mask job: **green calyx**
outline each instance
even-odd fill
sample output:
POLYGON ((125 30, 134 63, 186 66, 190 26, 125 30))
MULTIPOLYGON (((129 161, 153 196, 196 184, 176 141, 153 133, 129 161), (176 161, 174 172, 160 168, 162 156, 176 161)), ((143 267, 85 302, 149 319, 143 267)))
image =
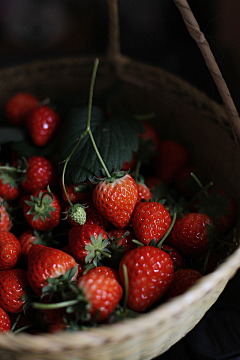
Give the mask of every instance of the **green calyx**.
POLYGON ((97 239, 92 235, 90 239, 91 240, 91 244, 86 245, 85 248, 88 252, 88 254, 85 258, 85 262, 88 263, 92 263, 95 267, 98 266, 99 262, 102 258, 102 256, 111 257, 109 249, 107 249, 108 243, 109 245, 109 240, 107 239, 103 240, 102 235, 102 233, 100 233, 97 238, 97 239))
POLYGON ((77 224, 82 225, 86 222, 86 213, 85 209, 82 205, 78 204, 75 204, 69 208, 67 214, 68 217, 77 224))
POLYGON ((53 201, 53 198, 51 194, 47 192, 43 193, 41 190, 38 196, 38 197, 32 195, 30 196, 31 200, 25 200, 26 204, 30 206, 30 208, 26 215, 34 215, 33 220, 34 221, 39 219, 39 216, 43 222, 47 218, 51 219, 51 212, 57 211, 56 210, 56 208, 52 206, 51 205, 53 201))
POLYGON ((74 266, 76 267, 70 269, 65 273, 57 278, 49 278, 47 279, 48 285, 42 288, 42 293, 41 298, 45 297, 47 294, 49 297, 49 301, 56 294, 60 294, 62 295, 68 288, 69 283, 74 279, 78 270, 78 265, 74 266))

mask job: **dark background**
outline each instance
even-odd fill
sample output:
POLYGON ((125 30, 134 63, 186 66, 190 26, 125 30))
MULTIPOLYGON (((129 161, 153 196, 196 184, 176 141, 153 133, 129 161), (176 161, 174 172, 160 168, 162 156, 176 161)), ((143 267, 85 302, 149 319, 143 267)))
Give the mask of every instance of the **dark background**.
MULTIPOLYGON (((108 22, 107 1, 100 0, 0 0, 0 68, 25 62, 30 60, 56 57, 105 53, 108 37, 108 22)), ((190 37, 179 11, 173 2, 168 0, 119 0, 121 47, 122 53, 142 61, 159 66, 185 79, 217 101, 221 102, 218 92, 195 41, 190 37)), ((240 107, 239 67, 240 47, 239 43, 240 27, 240 9, 239 0, 189 0, 189 4, 209 44, 232 95, 237 108, 240 107)), ((160 356, 159 360, 181 359, 185 360, 205 358, 198 346, 202 342, 206 349, 208 333, 201 326, 211 314, 214 322, 219 323, 214 315, 217 308, 221 310, 221 325, 217 325, 219 330, 218 338, 215 342, 215 346, 226 340, 226 332, 229 309, 238 309, 240 279, 238 273, 230 282, 216 303, 196 328, 164 354, 160 356), (189 348, 190 342, 192 346, 191 352, 189 348)), ((225 355, 211 355, 210 359, 240 359, 240 344, 231 344, 231 338, 229 344, 237 349, 233 356, 230 350, 225 349, 225 355)), ((236 329, 236 339, 240 338, 240 330, 237 322, 236 329)), ((235 322, 239 319, 235 316, 235 322)))

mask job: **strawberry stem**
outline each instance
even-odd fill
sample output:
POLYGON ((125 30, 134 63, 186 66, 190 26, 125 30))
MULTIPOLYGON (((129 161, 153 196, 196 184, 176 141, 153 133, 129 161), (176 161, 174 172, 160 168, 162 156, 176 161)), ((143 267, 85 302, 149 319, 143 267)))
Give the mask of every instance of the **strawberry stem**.
POLYGON ((99 59, 97 58, 96 57, 94 64, 93 72, 92 74, 90 86, 89 97, 88 108, 87 125, 85 130, 80 136, 75 146, 68 157, 63 161, 64 163, 63 171, 62 176, 62 181, 63 189, 70 206, 74 206, 73 205, 68 196, 65 186, 65 173, 67 165, 75 151, 84 137, 88 134, 89 134, 91 140, 94 148, 99 159, 108 177, 110 177, 110 174, 104 163, 102 158, 98 150, 94 139, 91 130, 90 126, 91 116, 92 106, 93 92, 96 76, 99 63, 99 59))
POLYGON ((34 308, 37 309, 57 309, 66 307, 70 306, 75 305, 79 302, 79 299, 73 299, 75 300, 70 300, 57 303, 38 303, 34 302, 30 305, 34 308))
POLYGON ((177 213, 175 211, 173 215, 172 221, 167 231, 163 237, 159 242, 157 245, 157 247, 161 249, 163 243, 171 231, 175 223, 177 217, 177 213))
POLYGON ((26 173, 26 169, 22 169, 14 167, 6 166, 0 166, 0 170, 12 171, 13 172, 26 173))
POLYGON ((128 276, 127 267, 124 263, 123 265, 124 280, 125 284, 125 291, 124 302, 123 307, 126 312, 127 307, 129 292, 129 281, 128 276))

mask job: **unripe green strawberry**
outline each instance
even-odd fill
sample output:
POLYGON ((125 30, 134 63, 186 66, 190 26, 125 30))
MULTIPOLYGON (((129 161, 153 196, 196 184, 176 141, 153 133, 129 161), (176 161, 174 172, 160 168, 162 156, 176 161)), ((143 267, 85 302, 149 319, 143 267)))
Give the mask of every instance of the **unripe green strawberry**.
POLYGON ((68 216, 70 220, 79 225, 83 225, 86 221, 86 212, 84 207, 79 204, 75 204, 75 205, 69 207, 68 212, 68 216))

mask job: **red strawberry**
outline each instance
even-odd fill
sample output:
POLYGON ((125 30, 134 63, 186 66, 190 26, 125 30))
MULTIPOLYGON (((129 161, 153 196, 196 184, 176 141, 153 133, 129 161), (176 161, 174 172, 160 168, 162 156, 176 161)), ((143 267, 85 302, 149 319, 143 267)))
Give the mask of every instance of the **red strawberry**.
POLYGON ((132 214, 136 204, 138 195, 137 185, 133 178, 128 174, 121 176, 121 172, 118 178, 118 176, 105 179, 106 180, 102 179, 96 186, 93 191, 92 198, 95 206, 100 213, 111 223, 118 228, 124 228, 130 223, 132 214))
POLYGON ((18 92, 7 101, 5 105, 5 114, 10 124, 14 125, 19 126, 23 125, 27 117, 27 116, 31 111, 33 109, 38 105, 39 101, 39 99, 34 95, 27 92, 18 92))
POLYGON ((11 322, 8 314, 5 310, 0 307, 0 334, 5 334, 10 332, 11 330, 11 322))
POLYGON ((46 105, 41 105, 34 108, 28 116, 27 123, 27 127, 30 135, 34 144, 41 147, 46 145, 53 137, 57 131, 60 125, 60 117, 57 112, 53 110, 53 109, 46 105))
POLYGON ((57 179, 56 170, 50 161, 45 158, 41 156, 33 156, 27 160, 27 167, 25 176, 21 183, 23 189, 26 193, 31 194, 39 190, 45 189, 47 186, 51 186, 56 184, 57 179))
POLYGON ((47 191, 49 190, 39 190, 29 197, 32 200, 26 200, 23 207, 23 212, 26 219, 31 227, 39 231, 43 231, 50 230, 54 228, 59 224, 61 213, 61 209, 59 201, 56 195, 47 191))
POLYGON ((154 158, 155 158, 159 150, 160 144, 161 143, 160 138, 157 132, 153 126, 149 123, 143 120, 143 124, 145 129, 145 133, 141 134, 138 134, 139 140, 139 148, 137 154, 136 153, 138 160, 139 160, 144 164, 148 163, 154 158))
POLYGON ((6 311, 10 313, 18 313, 23 311, 23 308, 26 301, 22 300, 22 296, 27 295, 26 287, 28 283, 27 278, 27 272, 21 269, 12 269, 4 270, 0 271, 0 306, 6 311))
POLYGON ((123 266, 125 265, 127 270, 129 285, 129 291, 128 304, 129 308, 137 312, 143 312, 156 302, 162 298, 172 284, 174 277, 174 265, 168 253, 158 248, 151 246, 141 246, 136 249, 127 252, 122 259, 119 268, 119 273, 122 284, 125 286, 125 280, 123 266))
POLYGON ((11 171, 3 170, 0 169, 0 196, 4 198, 7 201, 12 201, 16 199, 20 196, 21 192, 21 188, 19 183, 14 175, 11 171))
POLYGON ((10 269, 15 267, 19 260, 21 255, 21 246, 19 241, 16 236, 12 233, 8 231, 3 230, 1 231, 0 232, 0 270, 5 270, 10 269))
POLYGON ((168 184, 172 183, 175 179, 175 177, 181 168, 185 167, 189 160, 189 154, 186 148, 181 144, 175 141, 171 140, 162 141, 156 161, 156 174, 164 183, 168 184))
POLYGON ((65 245, 61 250, 65 252, 73 257, 74 257, 75 260, 78 266, 78 277, 82 275, 83 275, 83 274, 85 270, 84 266, 85 264, 86 263, 75 258, 72 252, 69 244, 67 245, 65 245))
POLYGON ((92 195, 93 185, 89 182, 79 184, 75 185, 76 184, 66 185, 65 183, 65 187, 68 197, 68 199, 63 189, 62 178, 60 180, 60 185, 62 192, 63 199, 68 203, 70 199, 72 204, 78 203, 85 203, 85 201, 91 199, 92 195))
POLYGON ((177 269, 184 268, 184 260, 182 255, 173 247, 169 245, 165 244, 163 244, 161 248, 162 249, 168 252, 174 264, 175 270, 177 269))
POLYGON ((75 226, 70 229, 69 234, 69 245, 73 255, 75 257, 79 260, 86 263, 93 261, 95 267, 97 265, 97 261, 101 259, 103 252, 107 252, 106 246, 109 244, 108 237, 106 233, 103 228, 98 225, 91 224, 86 222, 83 226, 75 226))
POLYGON ((181 193, 184 196, 188 199, 192 198, 199 190, 199 186, 191 175, 191 173, 196 174, 197 171, 196 166, 192 165, 188 165, 180 169, 175 178, 174 183, 176 187, 181 193))
POLYGON ((203 212, 211 218, 219 233, 224 233, 231 229, 234 224, 236 220, 238 211, 238 207, 236 202, 233 197, 230 196, 225 190, 214 187, 209 189, 207 193, 201 193, 196 201, 191 205, 193 210, 199 212, 203 212))
MULTIPOLYGON (((108 231, 108 234, 111 239, 111 241, 117 241, 116 244, 117 247, 122 247, 122 252, 124 252, 124 253, 135 248, 136 248, 136 244, 131 240, 135 239, 135 235, 131 227, 126 227, 125 229, 121 229, 113 228, 108 231), (128 233, 125 237, 126 232, 128 233)), ((112 248, 112 246, 110 243, 110 247, 112 248)))
POLYGON ((152 195, 151 191, 147 185, 143 183, 139 183, 141 182, 137 183, 135 184, 137 184, 138 192, 138 197, 136 205, 137 204, 141 202, 141 200, 145 199, 147 201, 151 199, 152 195))
POLYGON ((88 271, 88 273, 94 274, 99 273, 97 274, 102 274, 109 277, 113 277, 114 278, 120 282, 120 278, 118 272, 114 269, 108 266, 107 266, 101 265, 103 266, 98 266, 93 268, 88 271))
POLYGON ((199 271, 191 269, 180 269, 175 272, 175 273, 173 282, 166 294, 166 299, 169 299, 182 294, 186 292, 197 280, 203 277, 203 276, 199 271))
POLYGON ((177 249, 182 254, 186 256, 193 257, 199 256, 203 254, 207 249, 210 241, 212 237, 213 224, 211 218, 205 214, 195 213, 188 213, 185 215, 177 219, 167 239, 166 238, 166 243, 171 245, 177 249))
POLYGON ((121 171, 128 171, 132 170, 133 166, 134 167, 136 159, 135 154, 134 152, 133 152, 131 161, 129 163, 125 160, 121 169, 121 171))
MULTIPOLYGON (((62 275, 66 273, 69 269, 73 268, 77 265, 75 259, 70 255, 58 249, 57 249, 37 244, 31 247, 29 252, 28 261, 28 269, 27 271, 28 281, 33 290, 37 295, 41 296, 42 292, 42 288, 48 284, 47 279, 51 278, 57 278, 62 275)), ((75 277, 71 280, 75 280, 77 276, 76 272, 75 277)))
POLYGON ((132 217, 132 226, 135 234, 138 240, 142 243, 147 245, 154 237, 157 242, 164 236, 168 229, 171 223, 171 217, 168 211, 161 203, 152 201, 154 202, 140 202, 135 208, 132 217))
POLYGON ((2 197, 0 197, 0 231, 4 230, 5 231, 10 231, 10 230, 12 226, 12 219, 8 210, 7 209, 6 203, 2 197))
POLYGON ((111 275, 109 276, 103 273, 93 272, 94 273, 88 272, 87 274, 80 277, 76 282, 76 287, 82 291, 85 297, 88 302, 87 309, 90 320, 94 318, 99 322, 104 320, 114 311, 122 297, 123 291, 122 287, 116 278, 111 275))

